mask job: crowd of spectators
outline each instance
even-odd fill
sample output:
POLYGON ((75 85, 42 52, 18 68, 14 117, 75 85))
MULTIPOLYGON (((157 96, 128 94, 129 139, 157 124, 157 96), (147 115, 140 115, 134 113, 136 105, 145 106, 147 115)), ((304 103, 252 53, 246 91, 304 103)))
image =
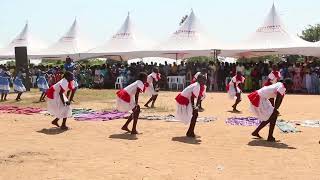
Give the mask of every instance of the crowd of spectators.
MULTIPOLYGON (((151 73, 154 66, 157 66, 162 77, 159 83, 161 90, 168 90, 167 76, 185 76, 187 85, 190 83, 193 76, 196 72, 202 71, 206 71, 208 79, 207 83, 208 91, 225 91, 225 86, 229 81, 237 72, 241 72, 246 79, 244 86, 244 92, 250 92, 260 88, 268 78, 272 66, 276 65, 281 74, 281 78, 291 78, 294 83, 294 92, 297 93, 320 94, 320 63, 316 62, 310 62, 294 63, 282 62, 275 64, 259 62, 255 63, 234 63, 212 62, 200 63, 182 62, 178 65, 175 63, 171 65, 166 63, 163 65, 155 63, 148 64, 140 63, 133 63, 129 65, 123 63, 107 64, 91 66, 84 66, 78 63, 74 71, 75 77, 77 80, 80 88, 113 88, 117 77, 124 76, 124 86, 125 86, 134 81, 139 72, 151 73)), ((62 78, 64 66, 45 66, 39 65, 41 66, 32 66, 29 68, 31 80, 33 87, 36 87, 36 80, 40 71, 46 71, 48 75, 47 79, 50 86, 62 78)), ((12 71, 13 71, 14 67, 6 67, 12 71)))

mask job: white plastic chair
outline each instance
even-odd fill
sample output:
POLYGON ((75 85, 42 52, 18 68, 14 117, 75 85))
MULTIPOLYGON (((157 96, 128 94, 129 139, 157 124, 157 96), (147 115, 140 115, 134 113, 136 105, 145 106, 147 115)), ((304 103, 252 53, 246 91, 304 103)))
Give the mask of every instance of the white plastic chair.
POLYGON ((33 75, 31 78, 31 83, 33 88, 35 88, 37 83, 37 76, 33 75))
POLYGON ((115 89, 118 89, 118 86, 120 90, 121 89, 123 88, 124 81, 124 77, 122 76, 118 76, 120 77, 117 77, 115 84, 115 89))
POLYGON ((170 88, 172 90, 173 89, 173 85, 179 86, 178 85, 177 83, 178 79, 177 81, 177 76, 168 76, 167 80, 168 79, 169 90, 170 88))
POLYGON ((186 88, 185 87, 186 80, 185 76, 178 76, 177 79, 177 90, 179 90, 179 86, 182 86, 182 89, 186 88))

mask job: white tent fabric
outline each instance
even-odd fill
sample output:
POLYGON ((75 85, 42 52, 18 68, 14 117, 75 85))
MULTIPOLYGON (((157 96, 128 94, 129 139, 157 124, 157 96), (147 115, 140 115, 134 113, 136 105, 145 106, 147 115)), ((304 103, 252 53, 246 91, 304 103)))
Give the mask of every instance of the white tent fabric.
POLYGON ((293 35, 289 34, 279 15, 276 10, 274 3, 271 9, 264 22, 261 26, 257 28, 256 32, 251 35, 247 40, 241 42, 236 45, 231 49, 227 49, 222 52, 222 56, 257 56, 275 54, 299 54, 298 49, 302 47, 310 47, 314 45, 309 42, 303 40, 299 37, 297 35, 293 35))
POLYGON ((78 24, 77 20, 75 19, 71 26, 68 30, 58 41, 47 48, 37 52, 37 53, 33 54, 33 56, 39 58, 39 57, 46 58, 57 58, 61 57, 70 56, 76 60, 80 58, 80 53, 86 51, 92 47, 88 41, 83 38, 83 36, 80 36, 78 24))
POLYGON ((81 55, 84 57, 96 57, 117 56, 121 56, 121 59, 126 60, 139 57, 141 53, 136 53, 134 52, 148 50, 153 44, 153 42, 143 37, 140 33, 136 31, 135 27, 131 20, 130 16, 129 12, 124 22, 120 28, 107 42, 102 45, 90 50, 83 54, 81 55))
POLYGON ((158 51, 162 57, 175 58, 173 59, 185 58, 195 56, 210 56, 211 52, 211 49, 221 48, 222 44, 212 39, 206 32, 200 23, 199 19, 194 14, 192 9, 191 12, 187 18, 183 23, 168 39, 168 40, 154 47, 154 51, 158 51))
POLYGON ((20 33, 4 48, 0 49, 0 58, 4 59, 7 58, 14 58, 15 54, 15 52, 14 48, 17 47, 27 47, 28 53, 31 54, 45 47, 46 46, 45 43, 42 42, 32 36, 29 31, 29 26, 27 22, 24 27, 20 33))

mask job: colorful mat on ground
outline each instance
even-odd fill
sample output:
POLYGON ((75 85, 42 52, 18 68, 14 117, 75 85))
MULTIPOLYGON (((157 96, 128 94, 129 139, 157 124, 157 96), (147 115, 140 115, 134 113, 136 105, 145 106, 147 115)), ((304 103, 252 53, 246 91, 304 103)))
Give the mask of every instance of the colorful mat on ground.
MULTIPOLYGON (((180 122, 180 121, 175 119, 175 116, 170 114, 171 115, 142 115, 138 118, 140 119, 147 120, 163 120, 167 122, 180 122)), ((215 117, 199 117, 197 120, 197 122, 208 123, 206 122, 211 122, 217 120, 217 118, 215 117)))
POLYGON ((262 121, 254 117, 233 117, 229 118, 224 122, 227 122, 225 123, 230 125, 247 126, 258 126, 262 121))
POLYGON ((279 119, 276 123, 277 127, 282 131, 280 132, 287 133, 293 133, 302 132, 296 128, 294 124, 288 121, 280 120, 279 119))
POLYGON ((105 111, 97 112, 90 109, 74 109, 73 112, 73 116, 75 120, 80 121, 105 121, 117 119, 126 118, 127 117, 127 113, 125 113, 117 111, 105 111))
POLYGON ((9 106, 0 106, 0 112, 4 113, 19 114, 28 115, 39 114, 42 110, 43 112, 43 110, 39 108, 25 107, 9 106))
POLYGON ((296 125, 299 125, 304 127, 319 128, 320 128, 320 120, 306 120, 302 121, 294 121, 296 125))
MULTIPOLYGON (((226 123, 230 125, 247 126, 258 126, 262 121, 257 118, 253 117, 231 117, 233 118, 228 118, 226 121, 226 123)), ((293 133, 302 132, 298 130, 292 122, 282 120, 278 120, 276 124, 278 128, 279 128, 281 132, 286 133, 293 133)))

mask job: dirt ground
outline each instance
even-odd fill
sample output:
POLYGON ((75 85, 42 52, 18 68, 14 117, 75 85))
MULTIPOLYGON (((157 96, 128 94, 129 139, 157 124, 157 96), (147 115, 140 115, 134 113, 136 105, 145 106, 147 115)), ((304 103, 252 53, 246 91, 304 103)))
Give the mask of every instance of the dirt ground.
MULTIPOLYGON (((212 116, 217 117, 218 121, 197 124, 196 133, 199 137, 195 140, 184 137, 187 128, 184 124, 177 122, 153 121, 140 120, 138 124, 138 130, 141 134, 135 137, 124 133, 120 129, 125 120, 117 120, 102 122, 80 122, 69 118, 68 125, 73 129, 63 132, 54 128, 49 124, 53 117, 41 115, 30 115, 0 114, 0 180, 22 179, 81 180, 117 179, 142 180, 159 180, 220 179, 244 179, 249 180, 253 179, 266 180, 275 179, 320 180, 320 129, 297 127, 303 132, 299 133, 282 134, 276 127, 275 137, 281 141, 277 143, 269 143, 264 140, 256 140, 249 136, 255 127, 248 127, 232 126, 225 124, 226 118, 234 116, 250 116, 249 103, 245 94, 239 108, 243 113, 238 115, 230 113, 232 103, 225 93, 209 93, 204 102, 205 111, 199 116, 212 116)), ((320 103, 320 96, 294 95, 287 95, 280 109, 281 119, 292 120, 320 119, 319 107, 320 103)), ((114 105, 114 90, 80 90, 76 96, 74 107, 91 108, 96 110, 111 109, 114 105)), ((174 114, 176 92, 161 92, 157 104, 157 109, 143 109, 142 114, 174 114)), ((40 95, 36 90, 23 95, 24 101, 16 103, 12 100, 2 104, 45 108, 47 103, 36 103, 40 95)), ((143 94, 140 104, 146 102, 147 96, 143 94)), ((266 137, 268 127, 260 134, 266 137)), ((14 99, 13 95, 9 94, 9 98, 14 99)))

